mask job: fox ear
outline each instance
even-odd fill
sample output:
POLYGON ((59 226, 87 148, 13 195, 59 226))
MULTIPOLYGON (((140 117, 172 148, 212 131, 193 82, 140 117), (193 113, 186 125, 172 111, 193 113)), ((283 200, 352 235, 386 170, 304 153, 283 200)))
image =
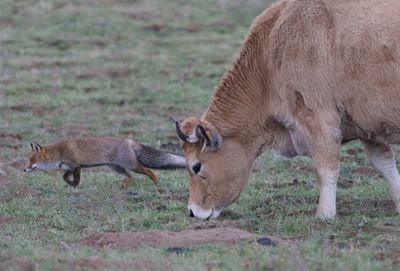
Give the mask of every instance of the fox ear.
POLYGON ((30 142, 29 144, 31 151, 34 151, 34 147, 33 143, 30 142))
POLYGON ((33 145, 33 150, 37 152, 40 152, 42 148, 37 142, 32 143, 34 144, 31 143, 29 143, 33 145))

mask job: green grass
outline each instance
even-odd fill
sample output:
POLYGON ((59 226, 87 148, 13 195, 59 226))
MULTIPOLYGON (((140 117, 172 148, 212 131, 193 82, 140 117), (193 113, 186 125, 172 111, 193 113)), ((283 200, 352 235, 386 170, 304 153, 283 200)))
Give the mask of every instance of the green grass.
POLYGON ((192 115, 199 116, 207 106, 214 87, 231 62, 253 18, 267 6, 267 1, 198 1, 56 0, 50 1, 28 0, 1 0, 0 5, 0 204, 0 269, 26 269, 31 267, 43 270, 97 269, 242 270, 399 270, 400 240, 400 220, 390 200, 387 183, 378 175, 353 172, 359 168, 369 167, 365 154, 356 150, 361 146, 356 142, 344 147, 338 190, 338 219, 326 222, 314 218, 319 188, 309 158, 286 160, 269 153, 262 156, 255 167, 250 181, 238 201, 231 205, 219 220, 203 223, 186 215, 187 193, 187 173, 183 171, 156 172, 166 192, 158 193, 150 180, 141 175, 134 175, 136 183, 128 189, 139 194, 133 196, 120 189, 119 176, 104 169, 83 170, 81 187, 66 188, 59 172, 36 172, 28 175, 21 172, 28 149, 28 141, 43 143, 87 135, 127 135, 154 146, 176 140, 173 124, 167 118, 172 115, 182 118, 192 115), (90 232, 136 232, 155 229, 178 231, 205 224, 210 226, 232 225, 252 232, 280 237, 285 243, 276 247, 265 247, 244 242, 236 245, 206 245, 193 247, 178 255, 169 253, 165 250, 147 247, 132 251, 120 249, 96 249, 82 245, 79 240, 90 232))

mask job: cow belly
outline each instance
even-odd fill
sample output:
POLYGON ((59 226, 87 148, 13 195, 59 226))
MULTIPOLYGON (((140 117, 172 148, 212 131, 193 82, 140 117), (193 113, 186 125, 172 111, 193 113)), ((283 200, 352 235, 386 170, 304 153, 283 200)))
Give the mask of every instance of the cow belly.
POLYGON ((343 141, 345 142, 350 141, 354 139, 365 139, 376 142, 388 144, 400 144, 400 125, 391 124, 390 122, 380 121, 375 123, 375 125, 363 128, 363 127, 356 124, 351 125, 347 124, 344 126, 343 133, 343 141))

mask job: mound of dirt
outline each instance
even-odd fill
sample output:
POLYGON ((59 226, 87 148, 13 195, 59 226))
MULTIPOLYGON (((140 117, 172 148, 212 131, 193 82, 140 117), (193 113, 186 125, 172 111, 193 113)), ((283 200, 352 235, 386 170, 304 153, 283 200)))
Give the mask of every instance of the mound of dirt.
POLYGON ((0 214, 0 225, 4 223, 6 223, 12 221, 13 218, 11 217, 5 216, 1 216, 0 214))
POLYGON ((135 249, 144 246, 149 246, 159 248, 184 247, 203 244, 215 244, 219 243, 226 244, 232 244, 239 241, 255 241, 258 235, 235 228, 227 228, 223 227, 221 228, 194 230, 189 230, 178 232, 173 232, 156 230, 143 232, 127 233, 94 233, 87 236, 79 241, 84 244, 92 247, 109 248, 116 248, 135 249))

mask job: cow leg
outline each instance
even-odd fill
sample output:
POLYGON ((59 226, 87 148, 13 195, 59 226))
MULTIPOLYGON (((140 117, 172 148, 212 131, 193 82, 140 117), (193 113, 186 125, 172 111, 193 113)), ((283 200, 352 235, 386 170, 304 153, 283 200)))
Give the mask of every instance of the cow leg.
POLYGON ((334 125, 327 125, 327 123, 336 123, 333 121, 319 121, 315 118, 313 113, 306 112, 299 116, 299 127, 298 125, 299 133, 302 135, 309 153, 312 157, 315 170, 319 183, 320 195, 317 209, 316 216, 325 219, 330 219, 335 217, 336 213, 336 192, 337 178, 339 174, 339 164, 341 140, 340 133, 334 125))
POLYGON ((339 155, 334 154, 317 155, 313 155, 313 159, 315 168, 319 183, 320 194, 319 199, 316 215, 321 218, 326 219, 330 219, 335 217, 336 213, 336 198, 337 182, 337 178, 339 174, 339 155))
POLYGON ((311 133, 306 132, 305 134, 309 134, 305 138, 306 143, 312 158, 319 185, 320 193, 316 216, 325 219, 331 219, 335 217, 336 213, 336 194, 337 178, 339 174, 339 164, 340 146, 339 141, 334 138, 331 134, 325 133, 322 131, 311 133))
POLYGON ((391 193, 395 206, 397 212, 400 213, 400 176, 396 167, 393 151, 389 145, 385 144, 378 143, 366 140, 362 140, 368 158, 370 162, 384 177, 388 181, 391 193))

